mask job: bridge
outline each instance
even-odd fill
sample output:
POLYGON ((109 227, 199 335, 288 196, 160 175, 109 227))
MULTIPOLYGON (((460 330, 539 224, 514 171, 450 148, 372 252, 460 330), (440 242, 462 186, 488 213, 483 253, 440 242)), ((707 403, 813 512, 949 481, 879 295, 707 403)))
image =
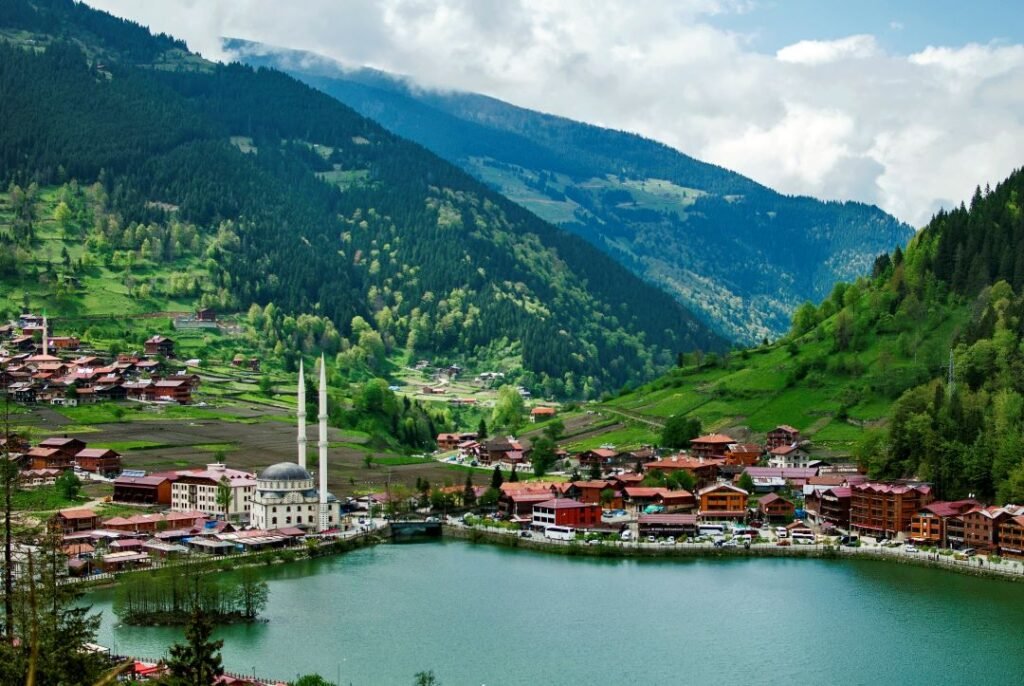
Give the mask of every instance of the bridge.
POLYGON ((442 534, 442 526, 440 522, 417 521, 392 521, 390 525, 391 539, 396 542, 426 538, 440 538, 442 534))

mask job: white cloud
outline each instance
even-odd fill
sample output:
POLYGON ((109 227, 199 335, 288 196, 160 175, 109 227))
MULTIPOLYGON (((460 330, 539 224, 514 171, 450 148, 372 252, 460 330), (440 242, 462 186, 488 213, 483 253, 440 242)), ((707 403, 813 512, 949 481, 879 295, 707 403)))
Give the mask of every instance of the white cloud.
POLYGON ((875 56, 879 51, 877 43, 873 36, 860 34, 840 39, 827 41, 817 40, 804 40, 777 50, 776 56, 780 61, 798 64, 817 65, 832 62, 843 59, 859 59, 875 56))
POLYGON ((210 58, 223 58, 217 37, 224 35, 317 52, 352 65, 365 65, 409 75, 426 86, 482 92, 527 107, 638 133, 661 140, 699 158, 735 169, 783 192, 872 202, 914 224, 922 225, 936 208, 968 198, 976 184, 995 183, 1024 161, 1024 46, 994 44, 928 48, 910 56, 884 52, 872 35, 801 41, 768 55, 752 51, 750 37, 721 30, 709 23, 709 14, 747 10, 745 0, 649 0, 643 3, 591 0, 552 3, 545 0, 362 0, 283 3, 273 0, 170 0, 142 3, 131 0, 88 0, 91 4, 182 37, 210 58))

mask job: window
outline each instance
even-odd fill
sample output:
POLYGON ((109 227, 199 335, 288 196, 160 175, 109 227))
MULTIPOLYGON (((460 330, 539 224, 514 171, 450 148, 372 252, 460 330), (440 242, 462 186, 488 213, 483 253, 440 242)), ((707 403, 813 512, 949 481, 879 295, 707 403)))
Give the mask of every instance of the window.
POLYGON ((290 524, 291 522, 291 517, 289 516, 285 518, 285 522, 286 524, 290 524))
POLYGON ((271 520, 271 523, 276 525, 277 523, 277 517, 273 517, 271 520))

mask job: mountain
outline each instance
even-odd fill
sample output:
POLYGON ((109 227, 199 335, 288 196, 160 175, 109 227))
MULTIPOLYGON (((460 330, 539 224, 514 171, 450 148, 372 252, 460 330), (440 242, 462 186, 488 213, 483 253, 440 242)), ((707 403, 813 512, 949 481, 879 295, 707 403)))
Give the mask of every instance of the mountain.
POLYGON ((785 333, 793 311, 801 302, 823 300, 836 282, 867 274, 875 257, 909 241, 914 230, 876 207, 854 202, 823 202, 811 198, 784 196, 734 172, 695 159, 652 140, 524 109, 483 95, 423 89, 407 79, 368 69, 349 69, 318 55, 228 38, 224 47, 246 63, 279 68, 345 103, 398 134, 418 142, 540 216, 583 237, 650 282, 658 284, 730 338, 748 343, 785 333))
POLYGON ((208 63, 174 39, 69 0, 9 0, 0 5, 0 181, 9 191, 9 230, 0 232, 5 255, 0 276, 11 294, 23 284, 60 284, 53 306, 81 310, 98 296, 81 288, 81 275, 95 269, 124 269, 124 286, 135 300, 151 299, 154 310, 174 285, 153 273, 161 265, 187 254, 196 266, 194 287, 182 290, 224 310, 245 311, 254 304, 286 313, 283 343, 345 355, 354 362, 383 350, 515 369, 520 382, 561 396, 591 395, 653 375, 683 349, 720 349, 725 343, 669 296, 641 280, 580 238, 546 223, 427 150, 393 134, 334 99, 276 70, 208 63), (45 243, 36 233, 32 196, 54 192, 61 183, 74 219, 65 229, 81 232, 88 250, 55 263, 37 259, 45 243), (324 318, 316 330, 299 336, 304 315, 324 318), (97 184, 85 200, 74 190, 97 184))
MULTIPOLYGON (((802 306, 795 315, 792 332, 780 343, 710 359, 688 360, 686 366, 605 404, 605 413, 651 423, 676 414, 701 418, 705 429, 764 432, 779 424, 792 424, 808 435, 818 456, 853 455, 875 476, 885 478, 914 477, 933 481, 940 497, 955 498, 972 494, 1001 502, 1024 502, 1024 170, 1018 170, 994 189, 978 190, 969 205, 938 213, 907 248, 877 259, 870 276, 838 285, 820 306, 802 306)), ((603 443, 654 440, 655 430, 638 436, 637 425, 593 437, 603 443)))

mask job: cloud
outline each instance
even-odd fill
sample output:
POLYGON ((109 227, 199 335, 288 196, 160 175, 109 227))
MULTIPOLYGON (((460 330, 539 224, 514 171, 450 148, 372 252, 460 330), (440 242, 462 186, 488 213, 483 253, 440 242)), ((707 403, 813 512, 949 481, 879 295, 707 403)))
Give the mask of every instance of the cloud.
POLYGON ((218 37, 231 36, 315 52, 350 65, 364 65, 408 75, 426 87, 478 91, 526 107, 637 133, 662 141, 696 157, 731 168, 786 193, 871 202, 919 226, 939 207, 968 199, 976 184, 995 183, 1021 164, 1024 147, 1024 46, 993 44, 930 47, 908 56, 886 52, 871 35, 800 41, 769 55, 753 51, 750 36, 715 27, 714 14, 747 11, 751 4, 743 0, 649 0, 643 3, 591 0, 548 2, 544 0, 307 0, 299 4, 267 0, 170 0, 142 3, 131 0, 88 0, 90 4, 184 38, 207 57, 225 59, 218 37))
POLYGON ((811 40, 804 40, 785 47, 777 51, 776 56, 780 61, 798 64, 817 65, 836 61, 842 59, 859 59, 875 56, 878 52, 878 46, 874 37, 870 35, 856 35, 831 41, 811 40))

